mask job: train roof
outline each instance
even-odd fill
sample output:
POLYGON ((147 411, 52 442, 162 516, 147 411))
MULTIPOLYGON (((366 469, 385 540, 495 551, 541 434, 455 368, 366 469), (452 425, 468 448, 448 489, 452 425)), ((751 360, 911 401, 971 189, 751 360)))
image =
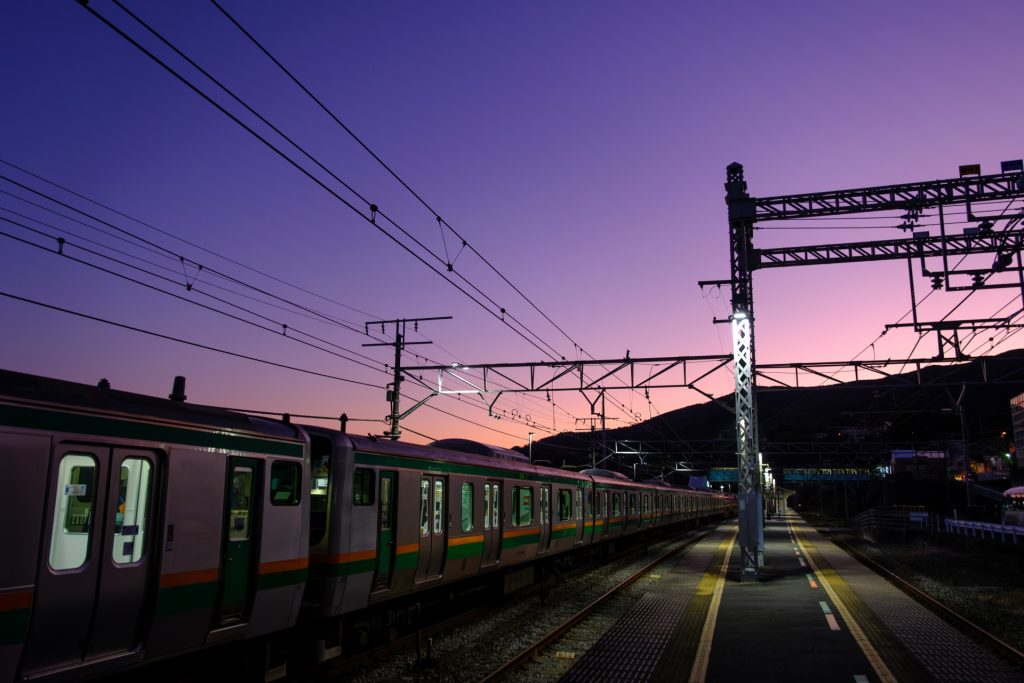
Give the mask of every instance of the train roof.
POLYGON ((81 410, 118 414, 135 418, 163 420, 214 428, 250 432, 265 436, 296 439, 298 435, 294 427, 286 424, 248 415, 223 408, 207 406, 128 392, 99 385, 95 386, 0 369, 0 398, 32 404, 39 408, 62 406, 81 410))

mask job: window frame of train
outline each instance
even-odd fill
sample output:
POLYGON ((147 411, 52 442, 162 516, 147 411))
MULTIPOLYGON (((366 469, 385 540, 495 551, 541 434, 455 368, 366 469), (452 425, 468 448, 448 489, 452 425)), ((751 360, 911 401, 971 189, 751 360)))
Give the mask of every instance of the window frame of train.
POLYGON ((272 506, 298 506, 301 501, 301 468, 300 463, 293 460, 272 460, 270 467, 270 502, 272 506))
POLYGON ((612 497, 612 517, 619 517, 623 515, 622 492, 613 492, 612 497))
POLYGON ((513 527, 520 527, 532 525, 534 516, 533 511, 533 486, 513 486, 512 495, 512 504, 511 519, 513 527), (523 511, 527 512, 526 519, 523 518, 523 511))
POLYGON ((628 494, 628 514, 634 516, 637 514, 637 493, 632 492, 628 494))
POLYGON ((473 515, 475 494, 473 482, 463 481, 460 488, 461 511, 460 530, 463 532, 468 532, 474 530, 474 522, 473 515), (468 503, 467 500, 467 492, 468 494, 468 503))
POLYGON ((353 473, 352 496, 352 502, 353 506, 369 506, 375 503, 374 487, 375 483, 375 471, 370 468, 366 468, 356 467, 353 473))
POLYGON ((568 521, 572 519, 572 490, 565 488, 558 490, 557 520, 560 522, 564 521, 568 521))

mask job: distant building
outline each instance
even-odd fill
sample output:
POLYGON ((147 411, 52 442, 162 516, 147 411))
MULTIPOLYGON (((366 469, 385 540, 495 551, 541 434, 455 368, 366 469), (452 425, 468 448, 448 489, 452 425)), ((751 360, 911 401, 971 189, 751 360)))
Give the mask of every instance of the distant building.
POLYGON ((912 449, 908 450, 891 450, 891 457, 892 475, 909 475, 916 479, 943 479, 946 475, 946 467, 947 455, 945 451, 920 451, 912 449))
POLYGON ((1013 456, 1014 464, 1019 468, 1024 467, 1024 454, 1022 454, 1021 449, 1016 448, 1015 444, 1020 443, 1024 444, 1024 392, 1011 399, 1010 403, 1013 428, 1013 441, 1010 452, 1013 456))

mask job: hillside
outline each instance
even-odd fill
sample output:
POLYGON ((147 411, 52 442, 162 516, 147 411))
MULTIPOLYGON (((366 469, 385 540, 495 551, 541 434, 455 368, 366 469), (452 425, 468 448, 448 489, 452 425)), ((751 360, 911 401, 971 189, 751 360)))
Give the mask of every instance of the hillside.
MULTIPOLYGON (((970 455, 975 458, 1005 448, 999 437, 1003 431, 1013 435, 1009 399, 1024 391, 1024 350, 1013 350, 1000 355, 950 366, 936 366, 888 378, 814 388, 759 388, 757 396, 761 442, 765 460, 779 466, 792 467, 828 464, 834 466, 876 464, 893 449, 908 448, 962 451, 962 435, 965 431, 970 455), (958 402, 963 411, 963 421, 957 407, 958 402)), ((645 457, 655 472, 680 459, 702 466, 714 465, 735 466, 734 414, 718 403, 709 402, 681 408, 632 426, 608 430, 606 438, 610 449, 616 441, 644 441, 648 450, 663 451, 666 455, 645 457)), ((600 431, 561 434, 533 443, 533 456, 556 465, 577 466, 590 462, 592 447, 600 458, 602 438, 600 431)), ((608 462, 613 468, 631 472, 637 456, 621 456, 608 462)), ((721 398, 722 403, 732 407, 733 395, 721 398)))

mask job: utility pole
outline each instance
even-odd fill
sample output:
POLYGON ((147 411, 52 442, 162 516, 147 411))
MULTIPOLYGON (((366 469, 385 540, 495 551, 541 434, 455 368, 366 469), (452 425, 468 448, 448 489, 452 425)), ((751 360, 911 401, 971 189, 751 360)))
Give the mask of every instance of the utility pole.
POLYGON ((404 413, 400 413, 400 390, 402 379, 401 354, 407 345, 432 344, 428 341, 406 341, 407 323, 413 323, 414 331, 418 331, 418 322, 438 320, 450 320, 453 316, 440 316, 420 318, 370 321, 365 323, 365 331, 368 335, 370 325, 380 325, 383 334, 387 325, 394 325, 395 337, 394 342, 387 342, 363 344, 364 347, 385 346, 394 347, 393 381, 389 386, 385 399, 390 403, 391 411, 387 419, 390 424, 390 430, 384 434, 392 440, 398 440, 400 436, 400 420, 406 417, 437 393, 432 393, 404 413))

